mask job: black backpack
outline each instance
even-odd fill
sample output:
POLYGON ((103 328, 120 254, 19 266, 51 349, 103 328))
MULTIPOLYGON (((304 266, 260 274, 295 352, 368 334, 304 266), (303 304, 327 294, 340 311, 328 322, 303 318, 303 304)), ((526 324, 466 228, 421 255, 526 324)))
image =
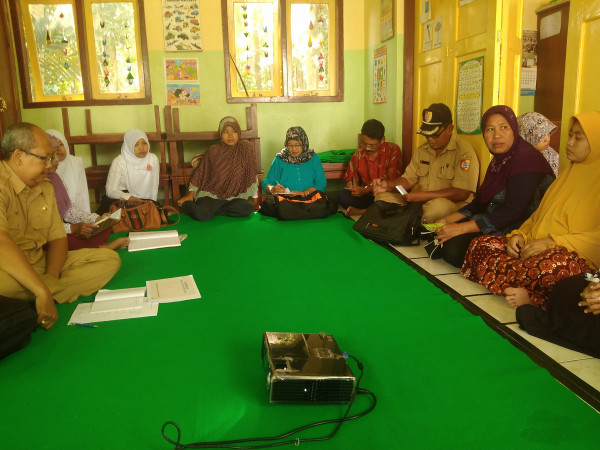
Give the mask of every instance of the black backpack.
POLYGON ((354 225, 353 229, 365 237, 374 241, 384 243, 388 243, 396 245, 411 245, 418 244, 420 239, 420 230, 422 218, 422 203, 418 202, 410 202, 404 205, 382 201, 375 201, 365 212, 354 225))
POLYGON ((31 341, 31 333, 37 329, 37 313, 33 302, 8 298, 0 296, 0 359, 4 358, 12 353, 25 347, 31 341))

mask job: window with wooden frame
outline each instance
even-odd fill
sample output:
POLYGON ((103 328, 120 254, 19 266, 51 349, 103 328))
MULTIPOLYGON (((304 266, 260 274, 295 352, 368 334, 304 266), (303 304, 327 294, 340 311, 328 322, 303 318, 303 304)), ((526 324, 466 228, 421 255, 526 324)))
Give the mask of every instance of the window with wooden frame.
POLYGON ((232 0, 222 0, 227 101, 231 103, 252 102, 306 102, 343 101, 343 49, 342 0, 254 0, 250 1, 232 0))
POLYGON ((15 0, 11 5, 11 10, 23 97, 23 107, 74 106, 112 104, 151 104, 151 93, 145 33, 143 0, 15 0))

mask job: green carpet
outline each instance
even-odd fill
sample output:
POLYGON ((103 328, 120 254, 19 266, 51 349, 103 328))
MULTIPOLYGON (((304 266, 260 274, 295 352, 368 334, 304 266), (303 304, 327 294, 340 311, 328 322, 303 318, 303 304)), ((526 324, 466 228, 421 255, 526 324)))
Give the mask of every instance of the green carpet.
MULTIPOLYGON (((366 367, 362 386, 377 394, 378 405, 370 415, 344 425, 336 437, 327 442, 300 444, 304 448, 318 449, 507 448, 596 448, 600 416, 521 352, 389 251, 364 239, 352 230, 352 223, 338 214, 322 221, 282 222, 257 215, 242 219, 217 218, 206 224, 183 218, 177 229, 189 235, 181 247, 131 253, 121 250, 122 268, 106 288, 142 287, 146 280, 193 274, 203 299, 160 305, 158 317, 100 323, 97 329, 66 326, 75 305, 59 305, 60 320, 51 331, 37 330, 27 348, 0 362, 0 449, 172 449, 160 435, 161 424, 171 419, 181 426, 183 443, 279 434, 302 424, 340 416, 345 406, 269 405, 260 358, 262 332, 325 332, 333 334, 341 349, 357 357, 366 367)), ((369 398, 359 395, 354 412, 367 408, 369 398)), ((304 433, 304 437, 325 434, 332 428, 304 433)))

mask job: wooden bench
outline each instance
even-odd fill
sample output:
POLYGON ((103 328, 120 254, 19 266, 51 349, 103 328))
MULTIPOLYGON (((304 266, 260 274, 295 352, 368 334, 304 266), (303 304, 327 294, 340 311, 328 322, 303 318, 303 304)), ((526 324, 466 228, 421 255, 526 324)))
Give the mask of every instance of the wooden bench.
MULTIPOLYGON (((96 145, 114 145, 123 143, 123 137, 124 133, 94 133, 92 129, 92 121, 90 109, 85 109, 86 130, 86 134, 78 135, 72 135, 70 130, 69 115, 68 108, 62 108, 62 115, 64 135, 69 145, 69 152, 74 155, 76 145, 90 145, 92 165, 85 168, 88 188, 94 190, 96 204, 100 204, 100 192, 105 189, 109 169, 111 165, 98 165, 96 145)), ((159 185, 163 188, 165 195, 165 203, 168 204, 169 190, 169 170, 166 160, 166 146, 163 133, 161 131, 159 105, 154 105, 155 125, 155 130, 150 132, 146 132, 149 142, 158 142, 160 145, 160 166, 159 185)))
MULTIPOLYGON (((166 106, 164 110, 166 133, 166 140, 169 150, 170 174, 173 196, 173 205, 182 197, 182 187, 186 193, 193 168, 190 162, 184 160, 184 142, 219 143, 220 137, 217 131, 181 131, 178 108, 166 106)), ((258 183, 258 199, 254 200, 256 209, 262 200, 262 191, 260 187, 262 177, 260 139, 258 132, 256 103, 246 109, 246 130, 242 130, 241 139, 248 140, 254 148, 258 183)))

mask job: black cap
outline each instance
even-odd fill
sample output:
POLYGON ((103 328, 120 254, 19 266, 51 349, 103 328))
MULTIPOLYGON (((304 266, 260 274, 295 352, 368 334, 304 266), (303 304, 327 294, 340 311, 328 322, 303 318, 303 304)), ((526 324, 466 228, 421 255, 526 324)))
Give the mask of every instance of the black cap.
POLYGON ((425 136, 430 136, 438 132, 439 129, 452 123, 452 114, 448 106, 442 103, 435 103, 423 110, 422 117, 422 123, 420 129, 416 132, 425 136))

